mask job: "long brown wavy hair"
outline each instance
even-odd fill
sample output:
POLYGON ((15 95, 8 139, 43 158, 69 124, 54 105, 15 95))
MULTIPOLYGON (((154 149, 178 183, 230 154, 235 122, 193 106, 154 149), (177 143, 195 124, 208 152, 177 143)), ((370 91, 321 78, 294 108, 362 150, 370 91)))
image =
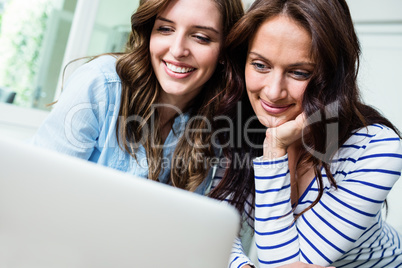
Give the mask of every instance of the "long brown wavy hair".
MULTIPOLYGON (((116 70, 122 80, 122 94, 119 119, 116 131, 120 147, 131 154, 136 160, 136 150, 141 143, 144 147, 146 152, 149 167, 148 178, 152 180, 157 180, 163 169, 161 160, 163 156, 160 124, 158 110, 153 108, 158 101, 162 89, 152 68, 149 49, 150 36, 157 15, 165 9, 172 0, 141 0, 138 8, 131 18, 132 31, 128 40, 126 53, 119 55, 116 66, 116 70), (152 130, 148 134, 146 130, 150 125, 152 130), (142 120, 130 120, 134 116, 142 120)), ((203 131, 187 131, 197 129, 206 129, 206 124, 212 121, 212 116, 216 113, 225 84, 222 64, 218 64, 214 73, 197 97, 197 101, 191 102, 190 116, 199 116, 200 120, 190 120, 186 127, 187 134, 182 136, 178 142, 172 159, 170 177, 172 184, 177 187, 193 191, 200 185, 207 175, 209 168, 209 159, 214 156, 214 150, 211 145, 211 139, 212 133, 207 133, 203 131), (206 165, 198 163, 200 155, 207 161, 206 165), (186 140, 191 140, 192 145, 186 140)), ((223 41, 233 25, 243 14, 243 8, 240 0, 214 0, 221 14, 223 26, 223 41)))
MULTIPOLYGON (((256 0, 244 16, 233 28, 227 39, 226 48, 228 57, 226 69, 228 85, 227 94, 223 99, 220 113, 226 114, 233 118, 234 124, 244 125, 244 122, 255 115, 247 96, 244 74, 244 70, 249 44, 258 28, 268 19, 281 14, 288 16, 309 32, 312 38, 311 55, 316 64, 312 77, 304 93, 302 105, 307 117, 318 112, 322 115, 336 112, 339 133, 331 133, 326 126, 326 122, 319 122, 309 125, 307 133, 303 140, 306 145, 316 152, 325 152, 327 158, 319 159, 305 151, 296 165, 309 163, 314 169, 319 189, 318 197, 304 212, 312 207, 319 201, 323 194, 323 182, 321 168, 325 170, 332 185, 336 187, 336 183, 329 168, 329 160, 343 143, 352 135, 352 131, 376 123, 382 124, 391 128, 400 135, 397 129, 385 118, 378 111, 362 102, 357 83, 357 78, 359 66, 360 46, 354 28, 349 9, 345 0, 256 0), (242 115, 237 114, 236 105, 241 101, 242 115)), ((225 155, 231 162, 219 186, 210 194, 213 198, 224 199, 228 194, 232 194, 232 203, 240 212, 244 212, 244 205, 249 194, 254 195, 254 174, 252 166, 252 159, 263 154, 262 148, 256 148, 246 141, 241 133, 233 133, 243 141, 236 147, 224 148, 225 155), (235 159, 247 159, 241 167, 235 159)), ((266 128, 255 119, 249 127, 253 129, 260 129, 261 133, 253 133, 248 135, 248 140, 256 144, 263 144, 266 128)), ((228 133, 221 135, 222 143, 228 138, 228 133)))

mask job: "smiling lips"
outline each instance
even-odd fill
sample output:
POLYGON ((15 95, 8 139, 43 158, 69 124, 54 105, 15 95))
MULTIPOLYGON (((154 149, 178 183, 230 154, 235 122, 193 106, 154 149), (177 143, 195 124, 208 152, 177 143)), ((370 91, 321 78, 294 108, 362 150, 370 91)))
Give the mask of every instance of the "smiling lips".
POLYGON ((178 66, 174 64, 164 61, 165 65, 165 69, 168 75, 175 78, 185 78, 189 76, 192 72, 196 70, 197 69, 189 66, 178 66))
POLYGON ((293 104, 287 105, 278 105, 270 104, 265 101, 261 99, 260 100, 261 106, 262 106, 264 110, 271 114, 280 114, 284 112, 289 109, 289 108, 293 106, 293 104))

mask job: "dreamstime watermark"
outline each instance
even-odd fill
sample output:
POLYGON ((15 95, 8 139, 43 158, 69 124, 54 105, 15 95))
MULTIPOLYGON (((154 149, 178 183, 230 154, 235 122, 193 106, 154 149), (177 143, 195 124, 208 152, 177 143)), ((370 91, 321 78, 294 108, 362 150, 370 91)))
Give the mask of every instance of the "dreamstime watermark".
MULTIPOLYGON (((243 121, 242 116, 243 116, 241 103, 237 104, 237 117, 235 122, 228 116, 221 115, 213 117, 212 120, 200 115, 189 117, 188 113, 184 113, 177 107, 172 105, 162 104, 156 104, 152 105, 152 109, 159 109, 165 112, 173 113, 177 115, 173 124, 173 135, 183 137, 190 146, 202 149, 208 148, 212 145, 216 148, 239 147, 244 143, 249 147, 253 149, 262 149, 264 145, 257 143, 250 138, 253 134, 263 134, 267 130, 263 128, 251 128, 254 121, 262 121, 264 119, 255 115, 243 121), (192 134, 199 133, 205 135, 211 135, 211 144, 201 144, 193 140, 192 134), (219 143, 218 137, 223 131, 226 135, 226 141, 219 143), (194 128, 190 127, 192 123, 203 128, 194 128), (219 125, 225 126, 219 129, 219 125)), ((81 149, 92 149, 95 145, 104 148, 119 148, 116 137, 116 123, 123 124, 129 124, 136 122, 142 126, 141 140, 136 143, 130 143, 130 148, 138 149, 152 133, 155 130, 156 118, 152 117, 147 121, 139 115, 132 115, 126 118, 118 115, 118 107, 104 103, 93 104, 89 103, 81 103, 71 108, 67 113, 64 122, 65 135, 69 143, 74 146, 81 149)), ((338 138, 339 124, 336 119, 339 114, 339 107, 337 101, 326 106, 323 112, 317 111, 311 115, 306 120, 307 126, 318 123, 324 123, 326 130, 326 137, 322 137, 325 142, 325 151, 319 152, 312 148, 306 143, 304 138, 302 138, 302 143, 306 150, 315 157, 328 164, 334 152, 333 143, 338 144, 338 138)), ((172 150, 176 147, 179 140, 178 138, 167 138, 164 144, 150 144, 155 148, 160 148, 172 150)), ((251 159, 236 159, 238 166, 242 166, 251 163, 251 159)), ((200 164, 216 162, 218 160, 210 159, 206 160, 201 156, 200 164)), ((283 120, 283 118, 279 117, 275 120, 283 120)), ((185 160, 176 162, 185 163, 185 160)), ((305 134, 303 130, 302 136, 305 134)))

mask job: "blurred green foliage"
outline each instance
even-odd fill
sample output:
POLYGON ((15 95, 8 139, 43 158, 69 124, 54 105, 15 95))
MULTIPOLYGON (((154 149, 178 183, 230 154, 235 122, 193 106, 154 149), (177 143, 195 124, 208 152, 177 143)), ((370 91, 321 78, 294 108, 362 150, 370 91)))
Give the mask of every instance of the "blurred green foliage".
POLYGON ((53 8, 53 0, 10 0, 4 9, 1 20, 0 41, 0 86, 5 87, 17 92, 16 104, 21 106, 30 107, 34 91, 36 77, 39 67, 39 60, 48 18, 50 13, 53 8))

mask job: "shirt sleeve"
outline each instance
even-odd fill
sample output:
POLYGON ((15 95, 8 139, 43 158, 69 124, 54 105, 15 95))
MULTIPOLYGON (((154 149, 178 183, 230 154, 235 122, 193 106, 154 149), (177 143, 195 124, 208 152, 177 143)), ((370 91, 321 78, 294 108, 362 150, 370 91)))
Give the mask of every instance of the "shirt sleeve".
POLYGON ((294 222, 290 197, 290 175, 288 167, 288 158, 287 155, 271 161, 264 161, 261 157, 253 160, 255 177, 255 215, 254 222, 257 251, 260 267, 274 267, 294 262, 299 260, 299 247, 298 234, 294 222))
MULTIPOLYGON (((255 231, 257 248, 260 267, 274 267, 298 261, 326 266, 341 258, 345 254, 356 246, 356 241, 367 232, 371 232, 381 219, 381 208, 391 188, 401 175, 402 163, 402 148, 400 139, 391 129, 384 129, 374 135, 362 132, 353 134, 352 138, 357 137, 365 142, 360 144, 350 143, 350 146, 362 153, 353 155, 341 154, 339 160, 347 163, 332 171, 337 180, 338 189, 332 188, 325 191, 320 201, 312 208, 303 214, 295 221, 290 199, 290 179, 287 156, 269 162, 256 159, 254 163, 256 190, 255 219, 255 231)), ((340 152, 351 152, 341 147, 340 152)))
POLYGON ((40 127, 30 142, 35 145, 84 159, 89 159, 93 151, 99 136, 100 130, 104 120, 108 101, 108 97, 106 93, 104 76, 95 63, 89 63, 82 66, 76 70, 68 80, 60 96, 49 115, 40 127))
POLYGON ((245 265, 249 265, 254 268, 254 265, 248 257, 244 252, 240 238, 236 238, 233 245, 232 250, 230 257, 229 268, 240 268, 244 266, 245 265))
MULTIPOLYGON (((243 249, 243 246, 240 238, 238 236, 233 243, 232 251, 230 255, 229 263, 228 267, 231 268, 240 268, 244 266, 245 265, 249 265, 254 268, 254 265, 245 253, 243 249)), ((219 183, 220 182, 225 171, 225 168, 219 167, 215 167, 216 171, 214 172, 211 190, 215 188, 219 183)), ((247 215, 246 214, 246 219, 248 222, 252 221, 251 216, 247 215)), ((227 202, 231 199, 229 195, 223 202, 227 202)))

